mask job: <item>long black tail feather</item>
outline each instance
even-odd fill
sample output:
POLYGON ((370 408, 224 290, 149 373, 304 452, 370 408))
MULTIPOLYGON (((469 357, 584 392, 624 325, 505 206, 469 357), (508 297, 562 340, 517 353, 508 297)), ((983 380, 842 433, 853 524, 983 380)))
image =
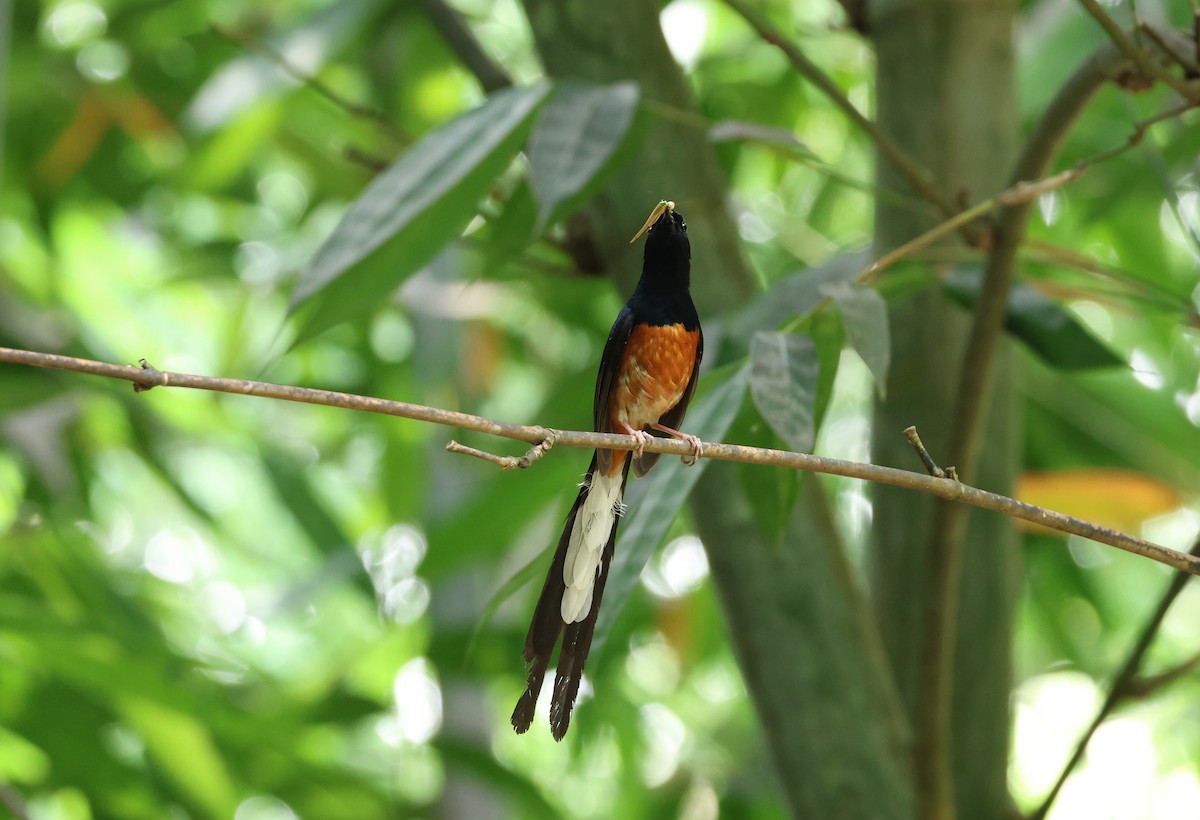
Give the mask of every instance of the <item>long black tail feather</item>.
MULTIPOLYGON (((565 588, 563 570, 571 532, 578 512, 589 491, 590 479, 597 462, 594 456, 587 477, 566 519, 555 553, 540 594, 526 639, 523 654, 528 666, 526 687, 513 712, 511 722, 517 733, 525 733, 533 721, 537 700, 559 636, 565 633, 557 667, 550 717, 552 733, 556 740, 561 740, 566 732, 592 640, 609 568, 614 552, 618 519, 614 517, 614 523, 602 555, 590 610, 584 620, 568 625, 563 623, 560 607, 565 588)), ((626 458, 622 484, 622 494, 628 478, 630 460, 626 458)))
POLYGON ((618 519, 614 519, 614 524, 602 556, 594 589, 592 605, 585 619, 566 626, 558 663, 551 703, 549 720, 553 736, 557 740, 562 740, 569 726, 572 711, 578 692, 586 660, 590 650, 608 573, 614 552, 618 519))

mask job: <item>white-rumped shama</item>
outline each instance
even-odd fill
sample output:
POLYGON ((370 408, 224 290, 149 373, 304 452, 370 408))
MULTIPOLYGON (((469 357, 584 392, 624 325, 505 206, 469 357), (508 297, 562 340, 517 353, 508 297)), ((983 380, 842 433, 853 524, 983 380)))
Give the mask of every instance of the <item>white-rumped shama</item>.
POLYGON ((528 665, 526 689, 513 711, 512 724, 517 733, 524 733, 532 723, 537 699, 558 637, 563 635, 550 711, 552 735, 560 741, 567 731, 592 638, 614 548, 624 489, 631 468, 640 478, 655 464, 659 455, 641 451, 653 434, 680 437, 692 443, 694 457, 701 456, 700 440, 677 431, 696 388, 703 348, 699 319, 690 295, 690 248, 685 221, 670 202, 662 202, 649 217, 642 275, 633 293, 612 326, 601 359, 594 397, 594 429, 599 432, 630 434, 639 440, 635 450, 598 450, 594 454, 585 479, 566 520, 526 638, 523 655, 528 665))

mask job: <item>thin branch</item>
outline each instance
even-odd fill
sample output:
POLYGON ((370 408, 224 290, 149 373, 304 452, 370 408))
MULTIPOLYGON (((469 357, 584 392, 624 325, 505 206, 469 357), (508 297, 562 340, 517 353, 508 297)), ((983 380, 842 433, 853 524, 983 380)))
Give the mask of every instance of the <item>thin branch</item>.
MULTIPOLYGON (((1039 808, 1029 816, 1029 820, 1043 820, 1051 808, 1063 785, 1082 758, 1088 744, 1097 729, 1121 702, 1131 694, 1131 685, 1135 679, 1146 654, 1170 607, 1181 592, 1189 579, 1187 574, 1177 573, 1164 591, 1153 613, 1147 622, 1118 673, 1110 685, 1108 695, 1090 724, 1078 741, 1074 751, 1039 808)), ((1200 555, 1200 538, 1194 544, 1189 554, 1194 557, 1200 555)))
MULTIPOLYGON (((805 165, 817 172, 848 187, 875 195, 878 199, 915 212, 928 213, 927 204, 910 193, 904 193, 875 182, 861 180, 845 174, 812 153, 801 149, 799 141, 791 145, 747 133, 727 140, 747 144, 757 144, 782 156, 805 165)), ((713 142, 713 129, 730 121, 714 121, 699 113, 657 100, 642 98, 639 102, 640 108, 663 119, 705 132, 713 142)))
POLYGON ((1147 699, 1182 678, 1190 674, 1200 667, 1200 651, 1186 660, 1160 673, 1146 676, 1139 676, 1129 682, 1125 688, 1125 696, 1130 699, 1147 699))
POLYGON ((1200 88, 1195 87, 1175 75, 1155 61, 1147 52, 1136 45, 1125 32, 1104 10, 1096 0, 1079 0, 1086 10, 1105 30, 1122 53, 1133 62, 1142 76, 1149 80, 1157 80, 1165 83, 1185 99, 1200 104, 1200 88))
MULTIPOLYGON (((951 217, 957 209, 945 199, 930 180, 927 172, 872 120, 858 110, 832 79, 810 60, 760 13, 743 0, 724 0, 727 5, 747 22, 764 41, 782 51, 797 71, 811 82, 855 124, 866 133, 880 151, 921 197, 934 206, 943 217, 951 217)), ((967 243, 974 244, 977 237, 970 236, 967 243)))
POLYGON ((997 209, 1023 205, 1027 214, 1029 205, 1039 197, 1079 178, 1090 168, 1125 152, 1141 143, 1150 127, 1167 120, 1176 118, 1197 107, 1200 103, 1187 102, 1135 123, 1128 137, 1121 143, 1080 160, 1074 167, 1049 177, 1028 181, 1017 180, 1002 192, 958 213, 879 258, 856 278, 855 282, 866 283, 884 269, 922 249, 967 223, 979 219, 997 209))
POLYGON ((29 820, 30 816, 26 802, 20 792, 12 786, 5 783, 0 782, 0 802, 12 815, 15 820, 29 820))
MULTIPOLYGON (((1026 207, 1037 198, 1077 179, 1093 166, 1116 156, 1138 145, 1152 125, 1178 116, 1196 107, 1194 103, 1186 103, 1134 124, 1132 132, 1122 143, 1080 160, 1074 167, 1049 177, 1031 181, 1018 181, 998 194, 961 211, 880 257, 856 275, 853 281, 858 284, 869 284, 880 273, 898 262, 923 250, 943 237, 971 222, 981 219, 997 209, 1021 205, 1026 207)), ((810 315, 824 309, 832 300, 827 296, 805 313, 797 316, 786 325, 783 332, 796 328, 810 315)), ((1004 305, 1007 312, 1007 300, 1004 305)))
POLYGON ((344 97, 321 80, 291 64, 285 55, 261 40, 214 23, 211 28, 215 33, 246 50, 257 53, 271 62, 294 80, 310 89, 353 117, 367 120, 373 123, 399 143, 405 144, 411 141, 411 137, 386 117, 382 112, 344 97))
MULTIPOLYGON (((132 382, 139 392, 158 387, 179 387, 269 398, 390 415, 494 435, 547 447, 548 440, 559 446, 595 449, 631 450, 636 442, 633 436, 580 431, 568 431, 498 421, 470 414, 409 403, 337 392, 254 381, 159 371, 143 361, 141 366, 120 365, 53 354, 0 347, 0 362, 4 362, 84 373, 132 382)), ((1191 574, 1200 575, 1200 557, 1189 555, 1110 528, 963 484, 957 481, 899 469, 808 454, 730 444, 704 442, 704 458, 774 466, 843 476, 908 488, 949 500, 987 509, 1122 549, 1191 574)), ((693 452, 691 444, 681 440, 655 437, 643 448, 647 452, 686 456, 693 452)))
POLYGON ((1027 203, 1078 178, 1086 169, 1086 165, 1082 163, 1076 167, 1047 178, 1029 182, 1019 181, 998 194, 958 213, 911 240, 882 256, 856 277, 856 282, 865 283, 874 278, 878 273, 915 252, 926 247, 948 234, 978 219, 999 208, 1027 203))
POLYGON ((487 54, 461 15, 442 0, 420 0, 422 9, 450 48, 477 79, 485 92, 490 93, 513 86, 513 80, 507 72, 487 54))
POLYGON ((359 165, 370 171, 374 175, 381 173, 389 166, 390 162, 384 158, 373 155, 360 149, 355 146, 350 145, 343 148, 343 156, 349 161, 359 165))
POLYGON ((1172 43, 1155 28, 1144 21, 1140 21, 1137 30, 1145 33, 1153 40, 1160 50, 1183 68, 1187 79, 1193 79, 1200 78, 1200 65, 1193 59, 1180 52, 1174 43, 1172 43))

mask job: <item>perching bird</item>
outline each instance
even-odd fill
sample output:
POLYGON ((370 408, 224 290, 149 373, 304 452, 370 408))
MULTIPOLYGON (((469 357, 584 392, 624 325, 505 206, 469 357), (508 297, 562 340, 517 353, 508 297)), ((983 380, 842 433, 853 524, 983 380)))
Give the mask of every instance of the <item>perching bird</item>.
POLYGON ((524 657, 528 665, 527 685, 513 712, 512 723, 517 733, 524 733, 532 723, 537 699, 558 637, 563 635, 550 711, 552 735, 560 741, 567 731, 593 634, 615 545, 617 526, 630 467, 639 478, 653 466, 659 455, 642 451, 653 431, 687 440, 693 447, 693 458, 701 456, 700 440, 678 430, 696 387, 704 344, 698 316, 690 296, 690 248, 685 221, 672 202, 660 202, 634 240, 648 229, 642 275, 633 293, 612 326, 601 360, 594 397, 594 429, 599 432, 632 434, 639 442, 633 451, 597 450, 567 518, 525 641, 524 657))

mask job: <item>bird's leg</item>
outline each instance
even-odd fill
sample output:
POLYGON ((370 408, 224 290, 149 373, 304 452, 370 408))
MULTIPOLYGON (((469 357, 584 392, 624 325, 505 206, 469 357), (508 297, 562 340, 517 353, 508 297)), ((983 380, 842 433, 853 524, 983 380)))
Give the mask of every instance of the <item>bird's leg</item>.
POLYGON ((685 464, 691 466, 703 455, 703 448, 701 440, 697 437, 674 429, 658 423, 652 423, 650 426, 654 429, 685 441, 691 446, 692 450, 691 454, 687 456, 681 456, 681 461, 685 464))
POLYGON ((641 458, 643 454, 645 445, 651 442, 653 438, 651 434, 641 429, 635 430, 625 422, 621 422, 621 426, 625 432, 633 437, 636 441, 636 445, 633 453, 635 458, 641 458))

